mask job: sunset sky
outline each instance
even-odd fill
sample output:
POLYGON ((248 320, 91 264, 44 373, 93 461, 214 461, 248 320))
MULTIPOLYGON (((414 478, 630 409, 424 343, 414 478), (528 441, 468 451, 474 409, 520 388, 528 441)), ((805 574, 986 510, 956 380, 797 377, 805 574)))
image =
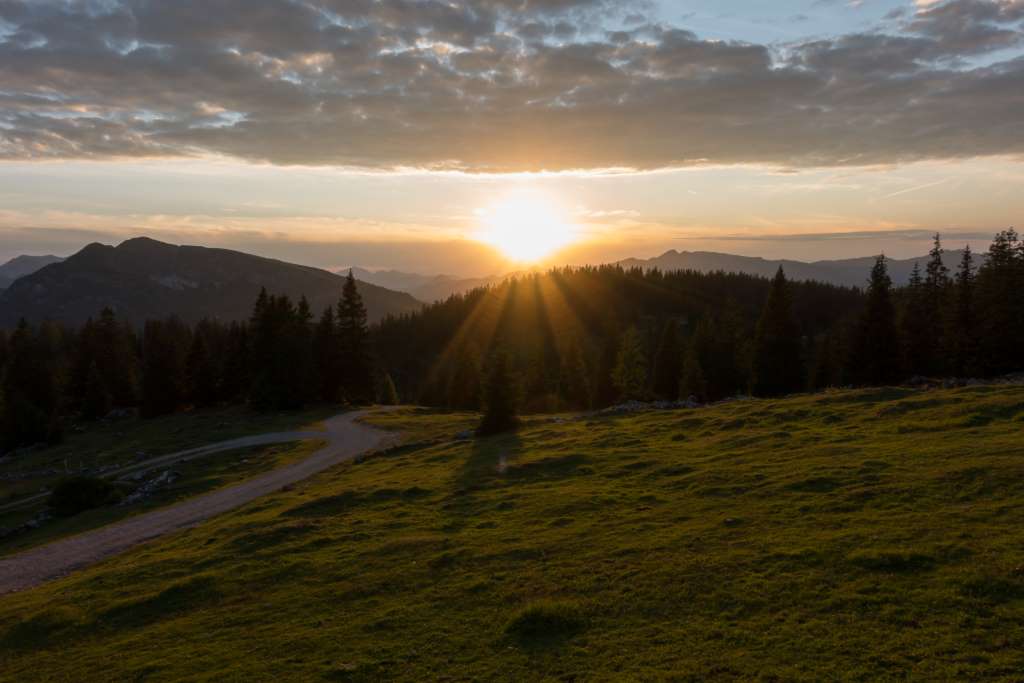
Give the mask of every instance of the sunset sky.
POLYGON ((178 243, 223 246, 323 267, 352 266, 481 275, 511 267, 519 254, 549 262, 592 262, 678 250, 705 250, 810 260, 879 253, 908 257, 926 252, 929 233, 941 230, 950 246, 985 246, 994 232, 1020 222, 1024 205, 1024 0, 748 0, 608 1, 602 0, 198 0, 175 2, 0 0, 0 260, 22 253, 72 253, 91 240, 112 243, 140 234, 178 243), (520 240, 541 240, 564 228, 566 238, 518 253, 488 236, 525 218, 536 226, 520 240))

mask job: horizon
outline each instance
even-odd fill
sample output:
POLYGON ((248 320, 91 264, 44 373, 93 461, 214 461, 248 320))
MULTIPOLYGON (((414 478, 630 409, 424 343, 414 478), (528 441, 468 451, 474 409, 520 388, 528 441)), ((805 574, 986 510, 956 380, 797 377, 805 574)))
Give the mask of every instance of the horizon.
POLYGON ((69 254, 92 240, 113 244, 138 233, 172 243, 228 248, 326 268, 346 265, 473 277, 538 265, 597 263, 654 256, 672 249, 811 261, 884 253, 901 259, 921 254, 937 231, 951 248, 984 243, 1024 214, 1023 127, 1013 94, 1024 77, 1024 4, 1019 0, 882 0, 870 3, 788 0, 766 7, 747 1, 724 8, 706 0, 609 3, 602 0, 425 2, 394 13, 384 4, 267 1, 258 14, 243 20, 230 3, 207 8, 204 23, 194 22, 187 5, 122 1, 94 5, 15 1, 0 7, 0 199, 0 259, 27 253, 69 254))

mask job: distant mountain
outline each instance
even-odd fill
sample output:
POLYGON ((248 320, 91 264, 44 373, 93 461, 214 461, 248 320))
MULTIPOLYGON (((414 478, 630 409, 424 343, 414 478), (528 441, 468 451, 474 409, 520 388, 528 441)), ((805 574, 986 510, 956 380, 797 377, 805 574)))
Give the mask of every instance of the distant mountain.
MULTIPOLYGON (((774 260, 712 252, 693 252, 670 250, 660 256, 648 259, 626 259, 618 263, 625 268, 637 267, 667 271, 688 269, 703 272, 720 271, 758 275, 769 277, 774 275, 780 265, 791 280, 815 280, 839 285, 854 286, 864 286, 876 257, 872 256, 848 259, 807 262, 792 260, 774 260)), ((889 273, 895 285, 906 284, 915 262, 920 263, 923 271, 929 256, 923 256, 917 258, 888 260, 889 273)), ((962 257, 962 250, 946 251, 942 260, 953 272, 962 257)))
POLYGON ((48 265, 61 262, 63 258, 51 255, 37 256, 22 255, 12 259, 0 266, 0 289, 6 289, 17 279, 31 274, 48 265))
MULTIPOLYGON (((48 319, 77 325, 109 305, 123 318, 139 325, 145 320, 175 314, 190 322, 206 317, 228 320, 247 319, 261 286, 273 293, 286 294, 296 299, 305 294, 316 316, 340 297, 344 278, 326 271, 223 249, 172 245, 145 238, 135 238, 114 247, 92 243, 61 263, 54 263, 16 281, 0 295, 0 327, 13 327, 22 316, 34 322, 48 319)), ((423 305, 409 294, 392 291, 363 281, 358 284, 372 322, 390 314, 400 314, 418 310, 423 305)))
MULTIPOLYGON (((493 276, 478 278, 461 278, 451 275, 424 275, 393 270, 373 271, 358 267, 352 267, 352 272, 357 279, 391 289, 408 293, 420 301, 429 303, 446 299, 450 296, 502 281, 510 275, 493 276)), ((347 274, 349 268, 338 270, 339 274, 347 274)))

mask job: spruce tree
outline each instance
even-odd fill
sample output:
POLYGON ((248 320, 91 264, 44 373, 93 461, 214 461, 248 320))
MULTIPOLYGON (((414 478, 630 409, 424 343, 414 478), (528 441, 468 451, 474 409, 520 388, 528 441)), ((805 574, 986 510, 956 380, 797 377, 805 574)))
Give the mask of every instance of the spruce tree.
POLYGON ((396 386, 390 373, 385 373, 383 377, 381 395, 379 402, 383 405, 388 406, 400 405, 400 401, 396 386))
POLYGON ((97 363, 93 360, 85 374, 86 382, 80 406, 82 417, 88 420, 96 420, 105 416, 110 412, 112 405, 111 397, 97 363))
POLYGON ((675 400, 679 394, 679 384, 682 372, 683 350, 679 337, 679 322, 675 319, 670 317, 664 324, 654 358, 652 377, 652 388, 655 395, 666 400, 675 400))
POLYGON ((782 267, 779 266, 761 316, 756 328, 754 343, 752 392, 759 396, 779 396, 800 391, 803 387, 800 331, 793 316, 788 284, 782 267))
POLYGON ((219 394, 219 373, 216 364, 216 359, 210 348, 208 327, 209 323, 201 322, 195 329, 186 364, 186 368, 188 383, 188 395, 191 403, 197 407, 204 408, 216 404, 219 394))
POLYGON ((639 332, 635 327, 631 327, 623 335, 620 343, 612 378, 615 386, 619 393, 620 400, 642 400, 646 397, 647 375, 648 368, 646 355, 642 339, 639 332))
POLYGON ((374 395, 372 366, 368 341, 367 313, 351 269, 344 283, 342 295, 337 307, 337 319, 342 368, 342 389, 345 399, 356 405, 372 402, 374 395))
POLYGON ((680 382, 680 400, 692 400, 703 403, 708 401, 708 386, 700 360, 700 342, 696 335, 688 347, 684 360, 682 374, 680 382))
POLYGON ((482 398, 484 413, 476 431, 477 435, 484 436, 515 430, 519 426, 518 409, 518 388, 513 376, 507 351, 499 346, 492 353, 487 363, 482 398))
POLYGON ((44 442, 50 443, 60 438, 61 379, 54 347, 45 338, 45 330, 34 331, 23 318, 9 340, 9 358, 2 385, 3 401, 3 428, 0 432, 5 447, 14 447, 44 442))
POLYGON ((1024 336, 1024 246, 1015 230, 1011 229, 997 234, 977 275, 978 321, 980 332, 980 342, 979 355, 983 362, 986 374, 997 375, 1016 371, 1022 369, 1021 342, 1024 336))
POLYGON ((590 408, 593 401, 589 374, 582 347, 576 337, 572 337, 560 359, 560 368, 559 391, 567 407, 574 410, 582 410, 590 408))
POLYGON ((864 385, 885 385, 899 381, 901 373, 901 347, 895 320, 895 312, 892 300, 892 282, 887 269, 886 259, 883 255, 878 257, 872 269, 867 292, 867 301, 858 326, 851 365, 857 383, 864 385))
POLYGON ((342 365, 340 357, 341 351, 334 311, 334 306, 326 308, 317 324, 313 337, 313 355, 315 362, 319 391, 319 397, 321 401, 331 403, 339 401, 342 381, 340 374, 342 365))
POLYGON ((936 369, 935 359, 936 343, 934 333, 934 318, 935 312, 932 308, 931 300, 920 271, 919 264, 915 263, 904 296, 903 313, 901 319, 901 329, 904 345, 904 366, 910 375, 928 375, 936 369))
POLYGON ((951 285, 948 268, 944 263, 943 257, 944 251, 942 247, 940 235, 936 233, 927 264, 924 285, 924 296, 926 300, 925 332, 922 336, 923 347, 917 351, 921 356, 920 369, 925 371, 921 374, 939 375, 944 373, 946 369, 942 352, 945 344, 944 335, 945 331, 944 320, 951 285))
POLYGON ((147 418, 175 412, 186 403, 188 396, 188 354, 191 347, 191 332, 187 325, 174 316, 165 320, 150 320, 146 322, 142 339, 143 361, 142 394, 142 414, 147 418))
POLYGON ((970 247, 966 246, 964 250, 962 259, 955 277, 955 304, 949 332, 947 337, 950 341, 950 368, 956 377, 963 377, 977 371, 976 355, 975 304, 974 300, 975 280, 973 257, 970 247))

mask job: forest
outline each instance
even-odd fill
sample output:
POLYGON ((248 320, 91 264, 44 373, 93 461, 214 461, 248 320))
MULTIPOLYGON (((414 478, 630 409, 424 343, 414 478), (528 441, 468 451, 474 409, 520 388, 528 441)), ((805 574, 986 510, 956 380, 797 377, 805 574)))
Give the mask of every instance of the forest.
POLYGON ((626 401, 715 401, 737 395, 778 396, 833 387, 897 384, 916 377, 947 378, 991 377, 1024 370, 1020 348, 1024 327, 1024 244, 1013 229, 998 233, 986 253, 977 258, 968 250, 953 272, 944 266, 939 235, 927 261, 916 267, 908 285, 895 288, 880 255, 861 289, 787 280, 781 268, 773 279, 731 273, 665 272, 606 266, 568 267, 508 280, 369 326, 355 280, 349 275, 336 305, 315 313, 303 297, 297 302, 264 290, 256 293, 248 321, 203 320, 192 327, 171 316, 133 329, 108 308, 76 330, 48 322, 0 332, 0 412, 3 422, 3 449, 55 441, 74 422, 135 413, 147 417, 226 404, 246 404, 257 410, 291 410, 312 403, 413 403, 446 409, 479 410, 489 379, 505 383, 519 410, 530 413, 598 409, 626 401))

